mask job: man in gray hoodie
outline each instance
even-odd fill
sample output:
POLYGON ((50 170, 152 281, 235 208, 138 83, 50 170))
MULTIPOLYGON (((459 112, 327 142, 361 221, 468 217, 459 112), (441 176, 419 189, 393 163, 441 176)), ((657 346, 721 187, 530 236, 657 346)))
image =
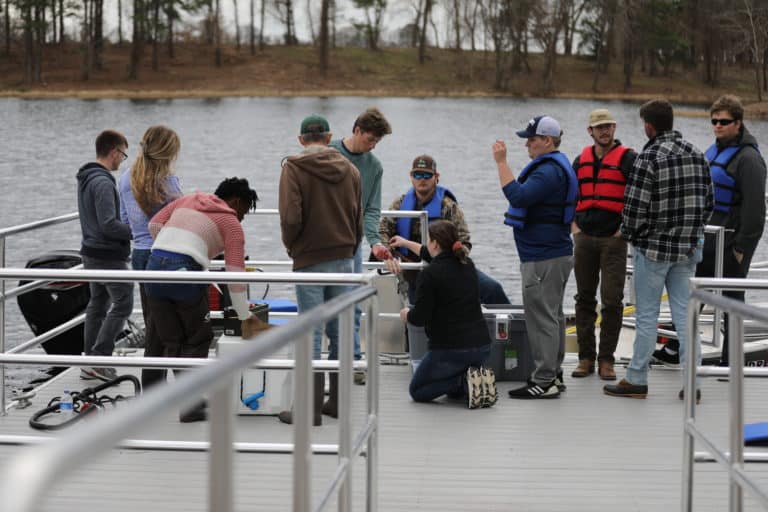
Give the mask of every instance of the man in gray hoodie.
MULTIPOLYGON (((323 116, 313 115, 304 119, 301 125, 299 141, 304 148, 300 154, 286 158, 284 162, 279 185, 279 209, 282 240, 293 263, 293 271, 301 272, 352 273, 354 255, 362 235, 361 177, 359 171, 338 150, 327 146, 331 139, 329 124, 323 116)), ((308 285, 296 285, 299 314, 331 300, 347 291, 344 286, 308 285)), ((323 406, 324 373, 316 373, 314 383, 314 425, 321 425, 321 412, 337 418, 338 373, 330 373, 330 394, 328 402, 323 406)), ((338 360, 338 321, 330 321, 325 330, 329 340, 329 359, 338 360)), ((321 359, 322 328, 314 331, 314 359, 321 359)), ((278 418, 285 423, 292 423, 291 411, 283 411, 278 418)))
MULTIPOLYGON (((726 227, 723 255, 723 278, 747 278, 751 260, 764 230, 766 210, 765 198, 766 182, 766 165, 755 138, 747 129, 744 123, 744 109, 738 97, 731 95, 723 95, 710 106, 710 115, 715 141, 704 154, 709 163, 714 193, 714 209, 708 224, 726 227)), ((715 234, 706 234, 702 262, 697 265, 696 277, 714 277, 717 247, 715 234)), ((654 352, 653 357, 658 362, 674 365, 680 363, 677 340, 670 340, 665 346, 654 352)), ((728 366, 728 316, 726 313, 721 360, 721 366, 728 366)), ((745 291, 724 291, 724 295, 741 301, 745 301, 745 291)))
MULTIPOLYGON (((113 173, 127 157, 126 151, 128 144, 124 135, 107 129, 96 138, 96 161, 87 163, 80 168, 77 174, 78 191, 77 196, 79 216, 82 233, 81 255, 85 269, 128 270, 127 263, 130 253, 131 228, 119 220, 119 197, 113 173)), ((84 351, 86 355, 111 356, 114 348, 115 338, 121 331, 133 308, 133 283, 110 282, 104 283, 90 282, 90 300, 87 307, 84 331, 84 351)), ((81 368, 81 378, 109 381, 117 376, 114 368, 85 368, 81 368)))

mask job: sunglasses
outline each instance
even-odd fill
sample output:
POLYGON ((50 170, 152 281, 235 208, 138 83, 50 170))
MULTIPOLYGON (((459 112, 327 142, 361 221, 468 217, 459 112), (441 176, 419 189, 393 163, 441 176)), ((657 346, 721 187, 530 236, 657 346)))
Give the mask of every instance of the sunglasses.
POLYGON ((722 126, 727 126, 735 122, 735 120, 734 119, 722 118, 720 119, 714 118, 711 119, 711 123, 714 127, 715 126, 719 124, 722 126))
POLYGON ((433 173, 427 172, 421 172, 417 171, 411 173, 411 177, 414 179, 419 180, 427 180, 431 179, 434 175, 433 173))

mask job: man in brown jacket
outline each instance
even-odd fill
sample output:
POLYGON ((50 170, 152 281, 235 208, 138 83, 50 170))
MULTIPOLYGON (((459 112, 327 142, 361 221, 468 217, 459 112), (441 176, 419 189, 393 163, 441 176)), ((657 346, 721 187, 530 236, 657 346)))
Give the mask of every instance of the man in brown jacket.
MULTIPOLYGON (((301 272, 352 273, 354 254, 362 234, 361 177, 357 169, 335 149, 327 146, 332 136, 327 120, 320 115, 312 115, 302 120, 299 141, 304 148, 302 152, 285 160, 279 184, 279 209, 282 239, 289 255, 293 260, 293 271, 301 272)), ((305 312, 344 293, 347 287, 324 285, 296 285, 296 291, 299 313, 305 312)), ((334 417, 338 417, 338 373, 330 373, 330 394, 328 402, 323 405, 324 373, 316 373, 314 385, 314 425, 321 425, 321 412, 334 417)), ((329 339, 329 360, 338 360, 338 321, 334 320, 326 325, 325 331, 329 339)), ((314 359, 321 359, 322 328, 314 331, 314 359)), ((278 417, 285 423, 292 423, 291 411, 284 411, 278 417)))

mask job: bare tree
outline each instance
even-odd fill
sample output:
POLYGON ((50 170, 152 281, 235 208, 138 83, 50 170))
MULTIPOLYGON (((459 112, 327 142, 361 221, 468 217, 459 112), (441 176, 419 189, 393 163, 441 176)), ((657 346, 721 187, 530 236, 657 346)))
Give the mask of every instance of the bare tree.
POLYGON ((104 36, 104 0, 92 0, 93 2, 92 6, 93 12, 92 22, 93 30, 93 65, 96 70, 103 70, 104 36))
POLYGON ((121 46, 124 42, 123 29, 123 21, 122 16, 123 12, 122 5, 122 0, 117 0, 118 27, 118 42, 121 46))
POLYGON ((564 28, 565 22, 567 18, 567 9, 566 0, 551 0, 551 2, 542 3, 537 5, 538 12, 535 17, 534 35, 540 45, 544 50, 543 92, 547 93, 552 93, 554 86, 554 78, 557 54, 557 45, 560 35, 564 28))
POLYGON ((260 19, 259 42, 259 51, 263 52, 265 45, 264 34, 266 2, 268 0, 261 0, 260 19))
POLYGON ((317 45, 317 36, 315 30, 314 22, 312 12, 312 8, 313 0, 307 0, 306 4, 306 8, 307 22, 310 33, 311 40, 313 45, 317 45))
POLYGON ((214 25, 215 63, 215 67, 221 67, 222 65, 221 31, 220 10, 220 0, 215 0, 214 25))
POLYGON ((354 5, 358 8, 363 9, 365 16, 365 23, 361 25, 355 25, 365 30, 368 48, 375 51, 379 49, 379 42, 383 15, 387 5, 387 0, 353 0, 354 5))
POLYGON ((570 56, 573 52, 574 38, 578 24, 584 11, 588 4, 586 0, 565 0, 563 5, 564 11, 563 27, 564 35, 563 33, 564 54, 570 56))
POLYGON ((239 53, 241 46, 241 37, 240 30, 239 17, 238 0, 232 0, 233 2, 234 16, 235 28, 236 48, 239 53))
POLYGON ((159 50, 160 28, 160 4, 161 0, 151 0, 151 4, 152 13, 151 11, 152 21, 151 33, 152 53, 152 58, 151 63, 153 71, 159 71, 159 50))
POLYGON ((764 53, 760 43, 758 31, 756 27, 757 22, 756 19, 757 15, 752 0, 743 0, 745 14, 748 21, 748 29, 750 44, 749 43, 752 59, 756 92, 758 101, 762 101, 762 89, 760 81, 761 64, 760 63, 764 53))
POLYGON ((273 15, 279 22, 285 26, 284 41, 286 45, 293 45, 297 43, 297 39, 295 33, 295 25, 292 0, 272 0, 271 4, 273 15))
POLYGON ((250 13, 250 21, 249 28, 250 26, 249 39, 250 51, 252 56, 256 54, 255 37, 255 0, 250 0, 250 13))
POLYGON ((320 53, 320 69, 322 77, 326 77, 329 64, 329 18, 330 0, 322 0, 321 8, 319 49, 320 53))
POLYGON ((426 55, 426 45, 427 41, 426 32, 427 25, 430 18, 433 0, 425 0, 424 8, 421 17, 421 25, 419 31, 419 42, 418 55, 419 63, 423 65, 425 63, 426 55))
POLYGON ((10 54, 11 34, 10 11, 10 0, 5 0, 4 19, 5 46, 5 51, 6 55, 10 54))
POLYGON ((129 79, 136 80, 139 78, 139 70, 143 54, 144 40, 144 25, 145 9, 144 0, 133 0, 132 43, 131 54, 129 68, 129 79))
POLYGON ((83 17, 81 25, 81 80, 85 81, 89 80, 93 69, 94 39, 93 21, 95 0, 83 0, 83 17))
POLYGON ((483 2, 480 0, 463 0, 462 5, 462 21, 467 30, 470 43, 471 51, 476 51, 476 37, 478 14, 480 13, 483 2))

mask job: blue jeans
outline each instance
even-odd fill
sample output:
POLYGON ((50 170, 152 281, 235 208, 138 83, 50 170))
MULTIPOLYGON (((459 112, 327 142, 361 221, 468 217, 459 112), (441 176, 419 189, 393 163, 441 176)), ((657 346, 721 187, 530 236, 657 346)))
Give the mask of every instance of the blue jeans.
POLYGON ((132 251, 131 258, 132 270, 145 270, 147 266, 151 252, 151 249, 138 249, 134 248, 132 251))
MULTIPOLYGON (((355 306, 354 321, 354 360, 360 360, 361 358, 360 333, 359 335, 362 310, 359 306, 355 306)), ((358 246, 357 250, 355 253, 353 263, 353 269, 355 273, 363 273, 362 264, 362 241, 358 246)))
MULTIPOLYGON (((687 309, 690 296, 689 280, 694 276, 697 263, 701 261, 702 255, 701 247, 697 247, 691 256, 680 262, 659 262, 648 259, 638 250, 633 250, 634 272, 634 281, 636 300, 636 329, 632 358, 626 372, 626 380, 635 385, 647 385, 648 381, 647 377, 650 359, 656 346, 658 319, 662 292, 666 285, 673 322, 676 326, 680 346, 679 350, 681 363, 685 361, 688 345, 686 337, 687 309)), ((695 347, 697 354, 697 366, 701 363, 701 347, 695 347)))
MULTIPOLYGON (((349 291, 350 286, 326 285, 296 285, 296 292, 299 314, 304 313, 349 291)), ((339 259, 318 263, 295 271, 298 272, 347 273, 352 273, 354 266, 353 259, 339 259)), ((329 339, 329 360, 338 360, 338 344, 339 336, 338 319, 334 319, 325 325, 325 332, 329 339)), ((319 327, 314 330, 313 337, 313 359, 321 359, 321 349, 323 328, 319 327)))
MULTIPOLYGON (((86 316, 84 328, 84 351, 86 355, 96 355, 111 356, 114 349, 115 339, 122 330, 125 322, 133 311, 133 283, 117 282, 89 282, 90 299, 86 308, 86 316)), ((82 255, 83 269, 118 270, 128 270, 125 260, 104 260, 82 255)))
MULTIPOLYGON (((162 283, 145 283, 145 291, 147 296, 155 299, 175 301, 195 301, 203 294, 207 292, 208 284, 162 283)), ((202 266, 189 256, 165 251, 153 250, 147 264, 146 270, 177 271, 202 271, 202 266)))
POLYGON ((490 344, 468 349, 444 349, 428 351, 417 368, 410 383, 409 392, 413 400, 417 402, 428 402, 443 395, 460 396, 466 394, 465 373, 470 366, 478 367, 484 364, 490 354, 490 344))

